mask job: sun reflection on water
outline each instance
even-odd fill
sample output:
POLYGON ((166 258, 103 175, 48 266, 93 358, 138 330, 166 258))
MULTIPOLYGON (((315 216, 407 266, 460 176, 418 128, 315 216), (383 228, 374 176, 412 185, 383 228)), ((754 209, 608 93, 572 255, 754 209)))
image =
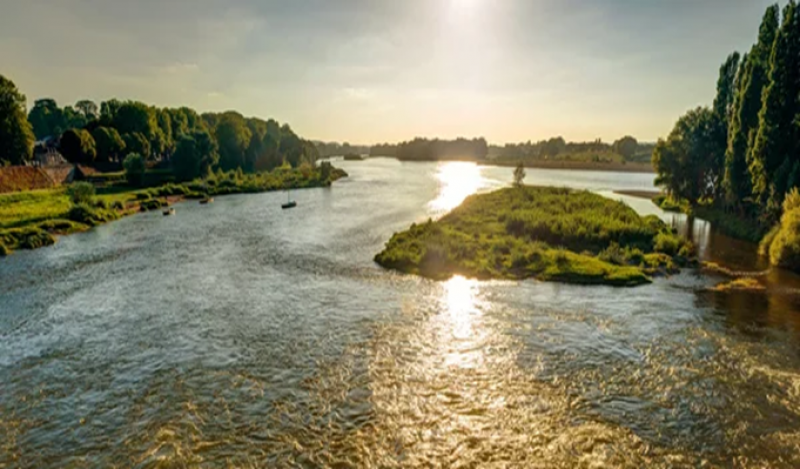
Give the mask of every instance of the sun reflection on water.
POLYGON ((473 318, 481 313, 476 306, 476 301, 475 297, 478 289, 478 282, 474 280, 470 280, 460 276, 455 276, 448 281, 444 283, 444 301, 448 314, 453 326, 453 335, 455 339, 465 340, 470 338, 473 334, 473 318))
POLYGON ((476 163, 462 162, 447 162, 440 165, 436 176, 440 185, 438 197, 430 203, 430 208, 439 213, 448 212, 458 206, 469 196, 475 193, 484 186, 485 182, 482 176, 480 167, 476 163))

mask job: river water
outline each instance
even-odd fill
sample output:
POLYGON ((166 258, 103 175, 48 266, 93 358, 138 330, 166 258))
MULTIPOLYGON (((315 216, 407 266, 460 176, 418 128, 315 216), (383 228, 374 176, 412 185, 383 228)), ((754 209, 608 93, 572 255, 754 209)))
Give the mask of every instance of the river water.
MULTIPOLYGON (((768 293, 707 293, 703 289, 722 280, 693 270, 634 289, 501 281, 481 282, 457 277, 441 283, 384 271, 371 261, 394 231, 450 210, 469 194, 508 184, 513 168, 478 167, 467 163, 401 163, 390 159, 337 163, 351 174, 330 188, 294 192, 299 208, 282 212, 280 193, 221 197, 212 205, 178 204, 176 217, 144 213, 61 240, 52 248, 16 253, 0 262, 0 468, 132 467, 800 467, 800 314, 793 275, 770 273, 768 293)), ((528 169, 528 183, 587 188, 613 197, 613 190, 652 190, 652 175, 528 169)), ((754 264, 753 248, 720 238, 701 222, 685 223, 709 259, 728 257, 735 263, 754 264)), ((624 198, 640 211, 668 217, 644 200, 624 198)))

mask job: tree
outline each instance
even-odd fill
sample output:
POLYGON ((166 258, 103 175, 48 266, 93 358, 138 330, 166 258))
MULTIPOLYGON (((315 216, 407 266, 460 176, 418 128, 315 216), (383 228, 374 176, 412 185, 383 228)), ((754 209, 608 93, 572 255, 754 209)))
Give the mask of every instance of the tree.
POLYGON ((125 142, 116 129, 102 126, 96 128, 91 134, 95 141, 97 153, 97 161, 102 162, 108 162, 117 160, 121 154, 125 151, 126 147, 125 142))
POLYGON ((303 144, 301 140, 291 129, 288 125, 284 125, 281 129, 281 140, 279 150, 284 160, 292 166, 296 168, 300 166, 304 150, 303 144))
POLYGON ((28 116, 28 119, 32 126, 35 135, 37 139, 43 139, 50 136, 57 137, 61 135, 67 128, 63 112, 58 106, 55 100, 47 98, 36 100, 28 116))
POLYGON ((257 172, 269 171, 280 166, 283 162, 283 158, 279 151, 279 143, 274 139, 273 135, 268 132, 264 137, 257 150, 253 151, 254 160, 253 161, 253 169, 257 172))
POLYGON ((522 161, 519 161, 513 173, 514 177, 514 186, 518 187, 522 187, 526 174, 523 163, 522 161))
POLYGON ((15 165, 21 164, 31 159, 34 140, 34 134, 25 114, 26 98, 16 87, 12 81, 0 75, 0 163, 7 163, 15 165))
POLYGON ((328 181, 332 175, 333 169, 332 164, 327 161, 322 161, 319 168, 320 172, 320 177, 322 181, 328 181))
MULTIPOLYGON (((115 122, 116 116, 119 109, 123 104, 122 102, 116 99, 112 99, 101 103, 100 114, 99 119, 104 126, 113 126, 115 122)), ((123 133, 120 129, 116 129, 122 133, 123 133)))
POLYGON ((659 140, 654 150, 653 163, 657 173, 656 184, 665 187, 669 193, 678 198, 685 199, 694 204, 701 198, 711 195, 712 161, 710 157, 712 150, 712 134, 714 122, 713 112, 707 108, 698 108, 690 111, 679 119, 674 128, 666 140, 659 140))
POLYGON ((176 147, 172 160, 173 171, 177 179, 182 181, 191 180, 206 175, 219 159, 216 143, 209 133, 205 131, 196 131, 191 134, 181 136, 176 147))
MULTIPOLYGON (((780 207, 785 193, 792 187, 800 183, 797 179, 800 170, 797 156, 800 151, 800 128, 795 124, 800 106, 798 100, 800 96, 800 13, 795 2, 791 0, 784 10, 783 23, 775 39, 770 61, 769 84, 764 92, 762 106, 759 116, 759 127, 754 144, 752 160, 750 167, 754 197, 763 206, 780 207)), ((769 213, 768 218, 773 219, 777 218, 778 213, 769 213)))
POLYGON ((97 153, 95 140, 88 131, 81 129, 71 129, 63 133, 60 141, 59 150, 66 160, 74 164, 93 164, 97 153))
POLYGON ((715 196, 722 195, 723 180, 725 173, 725 156, 728 145, 728 130, 731 119, 731 113, 735 96, 736 78, 739 67, 740 55, 734 51, 720 68, 717 86, 717 93, 713 106, 712 144, 710 149, 708 173, 708 177, 713 187, 712 191, 715 196))
POLYGON ((132 186, 139 187, 143 186, 146 167, 145 158, 141 155, 137 153, 131 153, 124 160, 123 165, 128 183, 132 186))
POLYGON ((220 158, 219 164, 224 171, 234 170, 245 166, 245 155, 251 139, 251 132, 248 128, 243 117, 237 113, 229 112, 222 115, 219 119, 215 134, 218 142, 220 158))
POLYGON ((759 123, 759 113, 762 107, 762 97, 763 91, 768 82, 769 60, 780 22, 780 10, 776 4, 766 10, 760 26, 758 40, 749 53, 742 59, 737 84, 737 91, 734 100, 728 135, 728 146, 726 150, 725 170, 723 183, 727 204, 743 209, 752 192, 751 174, 748 167, 752 162, 752 149, 759 123))
POLYGON ((160 147, 163 142, 162 137, 157 135, 158 131, 158 124, 156 114, 154 109, 144 103, 132 101, 128 101, 120 105, 114 114, 112 127, 116 128, 120 134, 140 134, 148 143, 147 152, 140 153, 143 157, 147 158, 151 156, 151 151, 155 149, 157 151, 162 150, 160 147))
POLYGON ((638 150, 638 141, 634 137, 626 136, 613 143, 613 148, 616 153, 622 156, 625 160, 629 160, 633 158, 636 154, 638 150))
POLYGON ((140 155, 150 155, 151 153, 149 141, 140 133, 130 133, 122 136, 125 146, 126 151, 132 153, 136 153, 140 155))
POLYGON ((90 100, 79 100, 75 105, 75 109, 83 115, 87 121, 95 120, 99 118, 99 110, 97 104, 90 100))

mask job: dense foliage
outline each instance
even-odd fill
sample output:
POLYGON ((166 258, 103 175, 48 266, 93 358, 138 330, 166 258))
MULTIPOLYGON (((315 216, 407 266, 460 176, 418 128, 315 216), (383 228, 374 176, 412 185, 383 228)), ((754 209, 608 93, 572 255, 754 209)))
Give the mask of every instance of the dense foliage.
POLYGON ((137 153, 130 153, 125 159, 123 163, 126 179, 129 185, 136 187, 141 187, 144 183, 144 178, 146 170, 146 163, 144 157, 137 153))
POLYGON ((96 157, 97 153, 95 140, 87 130, 81 129, 68 129, 61 137, 59 150, 66 160, 72 163, 79 164, 92 164, 96 157))
POLYGON ((289 126, 270 119, 247 118, 236 112, 199 114, 190 108, 160 108, 136 101, 107 100, 98 105, 88 100, 81 100, 73 106, 60 107, 54 99, 46 98, 37 100, 25 119, 25 98, 8 79, 0 78, 0 164, 20 164, 31 158, 35 135, 41 139, 47 138, 59 143, 59 149, 69 162, 85 164, 102 164, 116 166, 130 153, 139 154, 146 160, 168 167, 180 143, 184 141, 184 151, 177 169, 182 179, 195 177, 217 167, 226 171, 240 169, 246 172, 267 171, 287 163, 296 168, 305 163, 315 164, 320 154, 316 145, 299 137, 289 126), (194 140, 198 150, 188 151, 185 137, 194 140), (198 169, 194 169, 195 162, 187 162, 187 155, 197 160, 198 169))
POLYGON ((18 165, 23 163, 31 158, 34 142, 34 136, 30 125, 25 117, 26 98, 18 90, 13 82, 0 75, 0 166, 5 163, 18 165))
POLYGON ((370 151, 370 156, 393 156, 401 160, 418 161, 459 160, 484 160, 488 153, 488 144, 484 138, 470 139, 459 138, 455 140, 445 140, 416 138, 416 139, 395 145, 383 144, 373 146, 370 151))
POLYGON ((653 145, 639 143, 634 137, 626 136, 610 144, 598 140, 590 142, 566 142, 563 137, 556 137, 536 142, 526 142, 515 144, 507 144, 501 147, 497 146, 490 147, 489 152, 491 158, 527 161, 550 160, 559 160, 604 163, 612 162, 616 163, 629 162, 649 162, 652 154, 653 145))
POLYGON ((359 155, 364 155, 369 154, 371 149, 369 146, 361 145, 352 145, 347 142, 342 143, 334 142, 327 142, 315 141, 314 143, 321 158, 327 158, 337 156, 342 156, 350 154, 359 155))
POLYGON ((800 183, 800 9, 795 0, 790 0, 782 12, 776 4, 768 8, 762 20, 757 41, 746 55, 731 54, 720 69, 716 97, 712 107, 696 109, 681 117, 668 137, 658 142, 654 156, 654 165, 658 173, 658 182, 675 198, 728 214, 728 218, 738 218, 763 232, 779 219, 786 194, 800 183))
POLYGON ((382 266, 435 278, 459 274, 484 278, 518 278, 535 277, 540 279, 586 284, 634 285, 649 282, 648 275, 674 268, 673 257, 688 258, 692 253, 692 245, 671 232, 662 221, 653 216, 642 218, 630 207, 595 194, 552 188, 538 188, 522 186, 470 197, 459 207, 438 221, 412 226, 410 230, 395 235, 375 260, 382 266))

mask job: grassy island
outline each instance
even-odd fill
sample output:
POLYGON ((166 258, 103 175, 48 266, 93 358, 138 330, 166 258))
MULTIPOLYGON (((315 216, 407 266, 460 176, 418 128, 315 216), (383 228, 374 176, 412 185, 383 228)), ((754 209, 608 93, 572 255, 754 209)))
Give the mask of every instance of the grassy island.
POLYGON ((692 244, 674 233, 656 216, 641 217, 625 204, 588 192, 578 192, 565 189, 522 186, 470 197, 459 207, 439 220, 411 226, 409 230, 394 235, 374 261, 383 267, 436 279, 444 279, 457 274, 478 278, 522 279, 527 278, 577 284, 598 284, 620 286, 635 286, 651 282, 653 276, 674 273, 694 256, 692 244))

